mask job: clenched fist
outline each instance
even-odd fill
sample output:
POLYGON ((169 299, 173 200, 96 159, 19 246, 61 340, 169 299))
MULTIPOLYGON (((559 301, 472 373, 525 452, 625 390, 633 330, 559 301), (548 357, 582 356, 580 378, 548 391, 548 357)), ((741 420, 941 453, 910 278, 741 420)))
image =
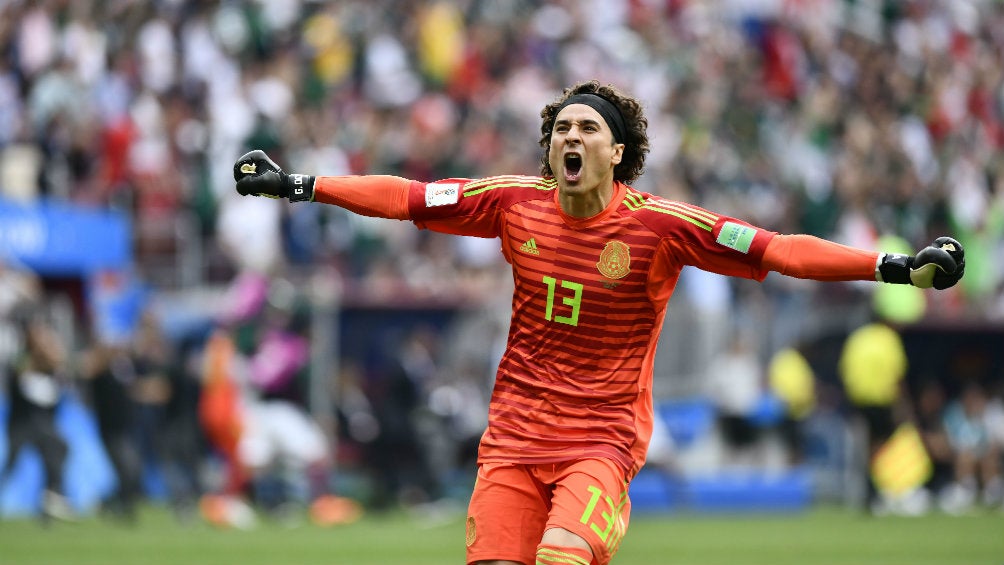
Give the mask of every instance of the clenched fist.
POLYGON ((240 157, 234 164, 234 174, 237 192, 242 195, 263 196, 273 198, 288 198, 291 202, 304 201, 309 201, 313 199, 314 177, 309 175, 295 174, 287 174, 264 152, 260 150, 253 150, 240 157))

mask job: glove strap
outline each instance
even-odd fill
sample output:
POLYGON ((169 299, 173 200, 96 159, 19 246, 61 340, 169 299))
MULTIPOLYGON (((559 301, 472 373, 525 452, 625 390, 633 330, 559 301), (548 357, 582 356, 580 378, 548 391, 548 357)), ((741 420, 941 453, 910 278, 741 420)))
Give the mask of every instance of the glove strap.
POLYGON ((913 257, 899 254, 891 254, 885 253, 880 256, 876 270, 876 281, 894 284, 912 284, 910 275, 913 264, 913 257))
POLYGON ((310 175, 298 174, 289 174, 286 180, 288 189, 287 194, 290 202, 313 201, 315 177, 310 175))

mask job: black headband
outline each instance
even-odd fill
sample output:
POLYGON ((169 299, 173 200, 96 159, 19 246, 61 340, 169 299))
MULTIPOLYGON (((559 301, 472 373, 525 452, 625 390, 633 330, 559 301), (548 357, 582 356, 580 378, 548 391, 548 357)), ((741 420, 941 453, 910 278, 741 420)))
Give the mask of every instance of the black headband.
POLYGON ((615 143, 623 143, 626 136, 626 128, 624 120, 619 110, 615 105, 605 98, 597 94, 589 93, 579 93, 571 96, 562 103, 555 114, 555 117, 562 109, 571 104, 583 104, 592 108, 598 112, 605 121, 612 132, 615 143))

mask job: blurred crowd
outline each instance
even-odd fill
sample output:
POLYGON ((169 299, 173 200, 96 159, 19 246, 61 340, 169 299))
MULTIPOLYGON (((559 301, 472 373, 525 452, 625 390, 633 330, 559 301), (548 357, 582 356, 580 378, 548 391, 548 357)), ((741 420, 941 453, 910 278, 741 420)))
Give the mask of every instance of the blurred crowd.
POLYGON ((945 232, 958 236, 973 259, 963 285, 967 315, 1002 318, 1002 293, 1001 250, 1004 124, 1004 8, 992 0, 850 2, 826 0, 688 2, 684 0, 552 1, 517 0, 278 2, 86 1, 4 2, 0 27, 0 170, 4 197, 25 200, 46 196, 127 210, 135 221, 138 260, 155 274, 157 265, 185 252, 202 254, 195 282, 226 278, 239 269, 275 270, 284 265, 330 263, 352 277, 396 278, 431 293, 460 268, 500 260, 477 245, 351 216, 329 207, 292 206, 234 197, 231 165, 248 147, 266 148, 286 169, 324 175, 386 173, 427 181, 450 177, 538 171, 539 110, 567 83, 594 77, 637 94, 646 104, 654 150, 637 188, 706 206, 782 232, 806 232, 869 248, 883 235, 898 234, 914 249, 945 232), (177 236, 181 229, 194 229, 192 241, 177 236))
MULTIPOLYGON (((456 304, 470 310, 451 331, 420 329, 387 340, 387 350, 358 355, 339 369, 339 427, 386 488, 402 498, 436 499, 445 472, 408 445, 468 454, 482 415, 460 409, 480 402, 492 376, 491 362, 506 328, 508 274, 495 242, 421 232, 405 222, 374 221, 333 208, 238 197, 233 190, 233 159, 252 147, 264 149, 287 170, 320 175, 384 173, 421 180, 538 173, 539 111, 569 83, 596 77, 636 94, 645 103, 653 151, 636 189, 687 201, 784 233, 808 233, 862 248, 918 250, 936 237, 950 233, 966 246, 967 276, 908 321, 950 319, 985 325, 1004 321, 1004 4, 993 0, 306 0, 204 2, 191 0, 41 0, 0 2, 0 198, 29 205, 43 198, 114 210, 131 217, 137 274, 156 294, 222 286, 246 291, 255 280, 304 279, 321 272, 335 283, 347 304, 456 304), (455 441, 444 447, 434 430, 440 420, 394 420, 417 406, 432 414, 451 414, 455 441), (449 387, 430 377, 433 358, 468 379, 447 377, 449 387), (375 445, 373 430, 398 430, 375 445), (388 453, 407 454, 403 468, 388 453)), ((111 384, 158 373, 165 380, 134 387, 129 400, 159 406, 148 417, 209 382, 204 359, 239 358, 250 364, 263 347, 290 364, 282 379, 303 370, 304 355, 294 338, 303 321, 288 313, 279 333, 241 332, 236 321, 215 319, 214 331, 189 344, 155 339, 158 318, 146 318, 127 354, 85 332, 63 331, 84 352, 77 370, 97 392, 103 376, 111 384)), ((690 359, 657 364, 665 373, 689 372, 726 348, 713 321, 726 314, 753 330, 770 321, 772 330, 740 346, 762 370, 775 351, 794 345, 794 336, 804 336, 807 311, 838 312, 849 304, 871 303, 872 285, 808 285, 769 276, 762 288, 686 272, 676 299, 711 322, 681 337, 690 359)), ((191 435, 205 435, 218 451, 236 456, 231 421, 205 424, 162 451, 190 470, 191 435)), ((280 401, 295 411, 286 421, 331 433, 324 422, 302 422, 309 405, 306 390, 283 394, 262 384, 253 396, 280 401)), ((205 491, 196 479, 180 471, 171 483, 186 503, 205 491)), ((308 449, 300 470, 331 465, 331 453, 308 449)), ((108 450, 123 473, 137 463, 126 448, 108 450)), ((176 406, 184 422, 198 422, 198 401, 176 406)), ((298 486, 315 498, 330 490, 321 480, 298 486)), ((125 484, 119 505, 127 515, 136 485, 125 484)), ((248 479, 233 469, 225 482, 234 493, 248 479)), ((102 438, 111 446, 116 424, 102 419, 102 438)))

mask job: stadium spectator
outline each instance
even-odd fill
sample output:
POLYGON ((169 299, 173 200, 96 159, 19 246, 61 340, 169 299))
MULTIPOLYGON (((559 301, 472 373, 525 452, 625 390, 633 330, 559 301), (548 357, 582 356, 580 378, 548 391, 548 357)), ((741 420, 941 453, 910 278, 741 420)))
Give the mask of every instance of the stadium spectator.
POLYGON ((954 482, 949 486, 940 501, 942 509, 951 513, 964 513, 980 500, 990 506, 999 503, 1004 487, 1001 471, 999 447, 992 438, 986 417, 988 400, 986 392, 981 384, 976 382, 966 382, 959 397, 948 404, 943 415, 945 429, 954 454, 954 482))
POLYGON ((762 429, 754 420, 754 413, 765 392, 764 369, 752 346, 750 337, 741 334, 732 337, 727 350, 714 357, 708 369, 708 394, 716 408, 717 427, 724 445, 723 462, 726 467, 750 469, 762 466, 762 429))
POLYGON ((367 446, 367 459, 373 468, 375 483, 373 505, 380 509, 391 508, 399 504, 410 508, 440 499, 440 487, 428 457, 430 453, 422 431, 430 426, 422 421, 427 401, 428 388, 439 370, 436 357, 436 334, 428 328, 414 328, 403 335, 392 335, 387 338, 396 342, 394 346, 381 348, 373 353, 372 370, 366 390, 378 428, 377 436, 367 446), (395 351, 394 355, 384 358, 384 351, 395 351))
POLYGON ((860 447, 856 466, 865 490, 861 503, 866 511, 871 512, 877 509, 882 499, 871 473, 871 463, 874 456, 882 446, 893 434, 902 421, 905 398, 902 392, 902 382, 908 369, 908 360, 899 333, 887 324, 877 321, 862 326, 852 332, 845 341, 839 360, 839 372, 847 399, 854 411, 853 429, 855 433, 855 441, 860 447))
POLYGON ((0 470, 0 487, 5 486, 21 453, 25 448, 34 447, 41 457, 44 475, 44 486, 39 507, 41 519, 75 520, 77 514, 65 494, 64 475, 68 449, 66 440, 56 425, 56 412, 65 392, 67 373, 67 348, 39 304, 22 304, 22 309, 14 314, 24 346, 22 351, 5 370, 9 370, 6 394, 10 404, 7 422, 8 448, 7 458, 0 470))
POLYGON ((790 346, 778 350, 771 358, 767 369, 769 389, 783 405, 783 413, 777 426, 777 430, 785 447, 787 463, 795 467, 804 461, 805 451, 805 422, 816 408, 816 377, 809 362, 798 348, 790 346))
POLYGON ((190 520, 194 514, 197 501, 206 492, 202 474, 206 448, 206 443, 198 422, 198 405, 201 392, 200 378, 195 359, 198 346, 193 338, 187 338, 180 343, 178 349, 179 358, 169 376, 171 393, 166 409, 163 437, 163 469, 176 516, 182 522, 190 520))
MULTIPOLYGON (((996 452, 998 457, 998 469, 1004 470, 1004 382, 1000 382, 991 388, 992 393, 988 399, 986 408, 984 412, 984 424, 987 428, 992 451, 996 452)), ((1004 503, 1004 485, 1000 480, 995 483, 984 488, 984 503, 991 505, 997 503, 1004 503)), ((999 478, 1004 479, 1004 471, 1001 477, 999 478)))
POLYGON ((954 474, 954 451, 950 443, 944 424, 944 412, 947 400, 943 385, 933 377, 921 384, 914 405, 914 420, 932 464, 931 476, 924 485, 928 492, 937 497, 952 483, 954 474))
POLYGON ((138 516, 138 506, 144 496, 143 483, 143 458, 140 448, 137 425, 137 409, 134 394, 137 375, 127 343, 99 342, 92 344, 84 353, 81 374, 89 404, 94 414, 102 444, 109 458, 116 477, 115 489, 102 502, 102 512, 110 518, 121 521, 126 524, 134 524, 138 516))
POLYGON ((136 415, 139 444, 144 462, 156 468, 164 479, 169 502, 179 520, 188 520, 192 515, 202 490, 199 473, 202 439, 197 427, 197 412, 198 392, 194 376, 188 374, 187 360, 163 332, 160 319, 153 309, 148 307, 141 314, 130 351, 136 374, 136 381, 132 393, 137 409, 136 415))
POLYGON ((943 289, 956 285, 964 273, 963 249, 957 241, 942 236, 915 257, 861 250, 806 235, 784 235, 690 204, 641 192, 627 185, 641 175, 649 148, 648 124, 638 100, 595 80, 574 84, 540 111, 540 176, 512 175, 424 182, 388 175, 330 177, 286 173, 260 149, 246 153, 233 164, 237 193, 337 205, 365 216, 412 221, 420 228, 447 233, 501 239, 502 254, 511 265, 515 284, 509 339, 497 372, 486 431, 479 447, 479 471, 467 518, 467 562, 607 564, 619 547, 631 513, 627 485, 644 463, 654 418, 651 394, 654 353, 669 299, 682 269, 688 265, 719 274, 762 281, 771 270, 795 278, 825 281, 876 281, 943 289))

